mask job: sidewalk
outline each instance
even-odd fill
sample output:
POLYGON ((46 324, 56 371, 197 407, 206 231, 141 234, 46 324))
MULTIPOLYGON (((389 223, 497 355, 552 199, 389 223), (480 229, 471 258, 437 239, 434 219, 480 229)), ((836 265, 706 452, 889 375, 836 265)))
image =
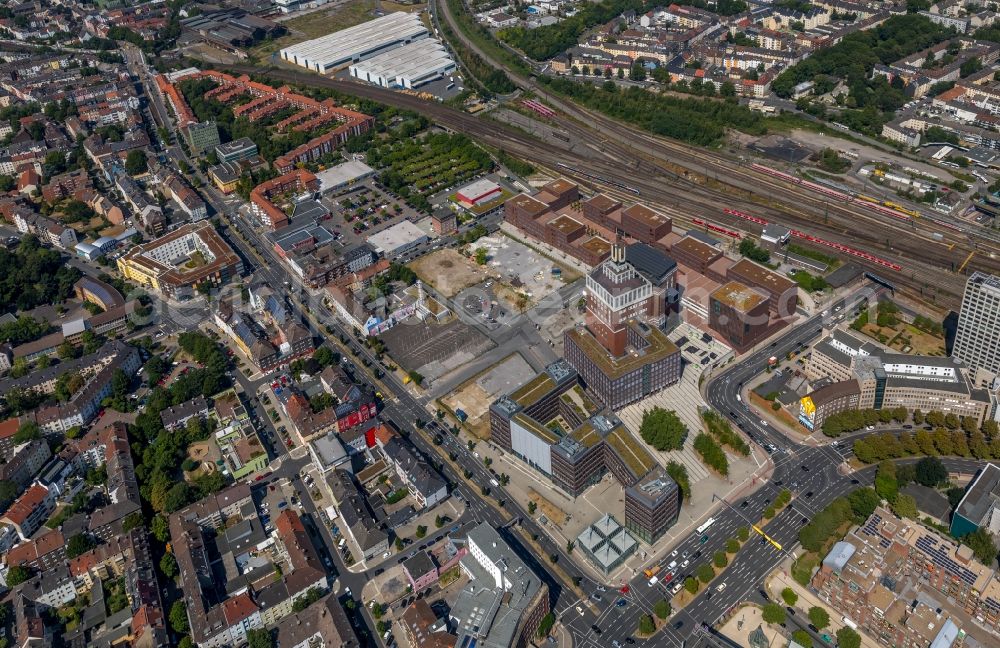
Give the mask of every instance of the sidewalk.
MULTIPOLYGON (((787 559, 766 579, 765 586, 773 600, 784 606, 784 602, 781 598, 781 591, 786 587, 790 587, 799 597, 794 608, 799 611, 801 615, 806 615, 810 607, 817 606, 826 609, 830 617, 830 625, 820 632, 835 637, 837 631, 846 626, 842 621, 843 615, 837 612, 809 590, 803 587, 788 575, 790 563, 787 559)), ((885 648, 880 643, 866 634, 861 628, 855 629, 861 637, 861 648, 885 648)))

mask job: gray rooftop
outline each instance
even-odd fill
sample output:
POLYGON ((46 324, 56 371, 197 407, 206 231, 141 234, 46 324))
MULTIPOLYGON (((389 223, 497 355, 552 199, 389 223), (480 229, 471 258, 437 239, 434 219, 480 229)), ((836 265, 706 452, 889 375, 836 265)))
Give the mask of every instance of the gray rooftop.
POLYGON ((508 648, 516 643, 516 633, 522 617, 542 589, 540 580, 515 553, 492 526, 483 522, 469 530, 466 542, 479 548, 489 562, 489 566, 498 568, 502 576, 501 583, 476 559, 471 551, 461 559, 463 569, 471 575, 469 582, 460 593, 451 610, 451 617, 457 624, 458 646, 475 646, 479 648, 508 648))
POLYGON ((1000 467, 993 463, 988 463, 980 472, 971 484, 954 512, 975 524, 979 525, 992 508, 996 507, 1000 494, 1000 467))
POLYGON ((638 543, 632 535, 620 525, 614 517, 606 513, 604 516, 584 530, 577 538, 577 544, 592 562, 606 574, 619 564, 623 560, 636 551, 638 543))
POLYGON ((644 243, 636 243, 626 247, 626 261, 655 285, 660 283, 676 269, 676 261, 661 251, 644 243))
POLYGON ((665 471, 662 467, 657 466, 635 484, 627 489, 629 496, 645 502, 648 507, 654 508, 667 499, 679 497, 679 488, 676 483, 665 471))
POLYGON ((831 550, 823 560, 823 565, 838 573, 844 568, 857 549, 850 542, 840 541, 835 544, 831 550))

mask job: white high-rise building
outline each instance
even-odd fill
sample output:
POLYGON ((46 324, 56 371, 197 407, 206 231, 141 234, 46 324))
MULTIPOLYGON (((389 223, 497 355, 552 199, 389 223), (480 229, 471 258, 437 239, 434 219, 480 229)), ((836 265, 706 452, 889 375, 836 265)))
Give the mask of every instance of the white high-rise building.
POLYGON ((980 272, 976 272, 968 279, 959 315, 956 336, 953 349, 953 356, 965 362, 972 371, 979 370, 988 372, 994 375, 1000 374, 1000 277, 980 272))

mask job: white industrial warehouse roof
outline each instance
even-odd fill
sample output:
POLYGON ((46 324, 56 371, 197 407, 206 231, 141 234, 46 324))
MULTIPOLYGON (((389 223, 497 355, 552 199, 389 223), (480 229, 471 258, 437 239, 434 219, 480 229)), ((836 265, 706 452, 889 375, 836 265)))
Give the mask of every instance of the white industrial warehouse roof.
POLYGON ((366 74, 372 77, 381 77, 391 82, 400 79, 408 79, 416 85, 426 77, 454 67, 454 63, 448 54, 446 48, 438 41, 427 38, 393 49, 352 65, 352 75, 357 76, 366 74))
POLYGON ((366 178, 376 172, 370 167, 362 162, 355 160, 350 160, 340 164, 329 168, 316 174, 320 184, 320 191, 325 192, 345 186, 360 179, 366 178))
POLYGON ((379 18, 315 39, 292 45, 280 51, 281 58, 291 61, 296 58, 299 65, 315 68, 317 64, 324 69, 363 58, 394 44, 426 36, 428 32, 416 13, 394 12, 379 18))
POLYGON ((425 232, 409 221, 404 220, 367 238, 367 242, 383 254, 390 254, 401 248, 404 248, 417 242, 428 238, 425 232))

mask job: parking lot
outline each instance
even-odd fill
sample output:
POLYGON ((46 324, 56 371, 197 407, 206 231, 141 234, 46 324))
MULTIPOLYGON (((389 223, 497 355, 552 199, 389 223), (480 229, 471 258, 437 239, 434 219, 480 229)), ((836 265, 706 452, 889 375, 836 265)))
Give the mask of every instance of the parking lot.
POLYGON ((432 380, 478 357, 493 347, 494 343, 478 331, 456 318, 440 325, 431 318, 424 322, 413 319, 389 329, 381 337, 394 361, 407 371, 416 370, 426 378, 432 380))
POLYGON ((401 199, 390 194, 371 178, 360 183, 348 191, 325 196, 320 200, 331 212, 332 217, 328 224, 333 231, 342 234, 340 241, 345 247, 350 247, 365 240, 373 234, 407 219, 414 223, 422 219, 424 215, 416 211, 401 199))

